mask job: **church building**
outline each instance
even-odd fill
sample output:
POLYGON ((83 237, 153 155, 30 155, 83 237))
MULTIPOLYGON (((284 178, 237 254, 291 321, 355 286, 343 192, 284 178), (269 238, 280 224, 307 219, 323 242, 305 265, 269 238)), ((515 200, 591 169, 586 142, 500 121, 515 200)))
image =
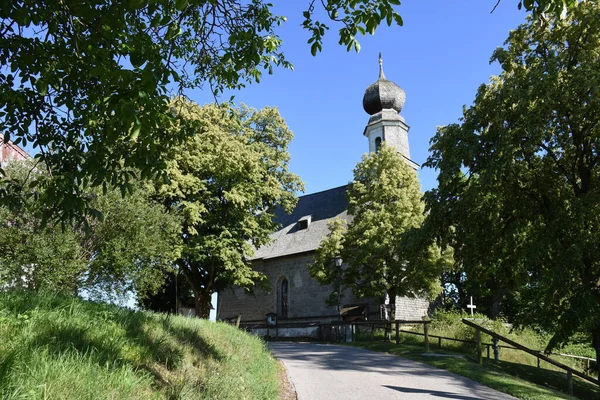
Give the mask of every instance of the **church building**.
MULTIPOLYGON (((246 294, 243 288, 229 289, 218 294, 217 319, 226 319, 241 315, 242 324, 263 324, 267 314, 276 314, 279 322, 330 322, 342 317, 344 321, 386 319, 386 309, 391 306, 381 299, 357 299, 350 290, 346 290, 338 305, 328 306, 326 301, 333 288, 322 285, 310 275, 308 266, 313 262, 316 249, 329 232, 328 223, 338 217, 350 222, 352 216, 348 214, 347 185, 299 197, 297 205, 291 214, 276 210, 276 219, 281 228, 272 235, 272 242, 258 249, 252 261, 254 269, 266 275, 270 284, 270 290, 255 289, 254 294, 246 294)), ((410 159, 408 136, 409 127, 400 113, 405 103, 405 93, 397 84, 385 78, 380 57, 379 78, 366 89, 363 99, 363 108, 370 116, 364 131, 368 144, 369 152, 376 152, 383 142, 396 148, 409 166, 417 171, 418 165, 410 159)), ((429 303, 424 299, 399 297, 395 300, 396 318, 401 320, 420 319, 427 314, 429 303)))

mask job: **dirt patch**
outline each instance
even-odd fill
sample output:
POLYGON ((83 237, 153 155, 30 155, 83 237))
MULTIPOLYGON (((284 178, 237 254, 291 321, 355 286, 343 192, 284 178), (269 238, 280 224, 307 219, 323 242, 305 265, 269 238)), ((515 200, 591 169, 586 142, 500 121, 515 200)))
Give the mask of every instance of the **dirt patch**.
POLYGON ((279 400, 297 400, 297 395, 293 383, 289 379, 286 368, 282 362, 278 360, 278 378, 280 389, 280 395, 279 400))

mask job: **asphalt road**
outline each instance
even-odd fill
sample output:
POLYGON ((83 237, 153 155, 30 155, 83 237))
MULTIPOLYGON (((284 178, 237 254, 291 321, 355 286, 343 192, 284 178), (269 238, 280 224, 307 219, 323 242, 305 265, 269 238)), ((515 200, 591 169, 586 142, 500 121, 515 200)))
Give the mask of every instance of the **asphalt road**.
POLYGON ((502 400, 515 398, 489 388, 466 378, 414 361, 383 353, 379 353, 347 346, 325 345, 309 343, 271 342, 269 347, 275 356, 285 364, 291 381, 295 387, 299 400, 346 399, 443 399, 465 400, 486 399, 502 400))

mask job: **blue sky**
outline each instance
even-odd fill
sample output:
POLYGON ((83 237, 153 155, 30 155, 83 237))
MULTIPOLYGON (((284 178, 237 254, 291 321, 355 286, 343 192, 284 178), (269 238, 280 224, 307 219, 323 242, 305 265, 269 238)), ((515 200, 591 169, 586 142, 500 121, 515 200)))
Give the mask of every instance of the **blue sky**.
MULTIPOLYGON (((503 0, 491 15, 496 0, 406 0, 398 9, 404 20, 404 27, 380 27, 374 36, 360 37, 361 53, 349 52, 337 44, 337 32, 333 28, 327 33, 323 51, 315 57, 311 56, 307 32, 301 29, 302 13, 308 1, 279 0, 275 2, 274 12, 287 17, 287 22, 277 31, 284 42, 283 51, 295 67, 294 71, 276 69, 273 75, 263 77, 260 83, 224 96, 225 101, 233 93, 236 103, 243 102, 252 107, 277 106, 295 136, 289 149, 291 156, 290 169, 301 176, 306 186, 305 193, 312 193, 345 184, 352 180, 352 170, 368 148, 367 140, 362 134, 369 117, 362 108, 362 98, 366 87, 378 78, 378 53, 382 52, 386 77, 404 89, 407 97, 402 114, 410 127, 409 138, 412 159, 421 165, 427 158, 430 139, 438 126, 456 122, 461 115, 463 105, 471 105, 478 87, 500 71, 498 64, 488 64, 495 47, 502 46, 510 30, 525 22, 526 12, 517 10, 517 0, 503 0)), ((436 186, 436 171, 419 170, 423 191, 436 186)), ((202 104, 214 100, 207 91, 196 90, 188 94, 190 98, 202 104)))

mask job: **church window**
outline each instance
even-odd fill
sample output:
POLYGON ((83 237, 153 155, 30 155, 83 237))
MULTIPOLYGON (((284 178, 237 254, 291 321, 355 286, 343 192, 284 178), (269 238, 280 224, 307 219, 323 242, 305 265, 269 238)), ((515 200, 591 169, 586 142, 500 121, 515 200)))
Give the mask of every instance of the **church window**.
POLYGON ((375 151, 377 152, 379 151, 381 147, 382 141, 380 137, 377 137, 375 140, 375 151))
POLYGON ((285 278, 281 281, 280 286, 279 307, 279 316, 284 318, 288 316, 289 303, 288 302, 288 280, 285 278))

